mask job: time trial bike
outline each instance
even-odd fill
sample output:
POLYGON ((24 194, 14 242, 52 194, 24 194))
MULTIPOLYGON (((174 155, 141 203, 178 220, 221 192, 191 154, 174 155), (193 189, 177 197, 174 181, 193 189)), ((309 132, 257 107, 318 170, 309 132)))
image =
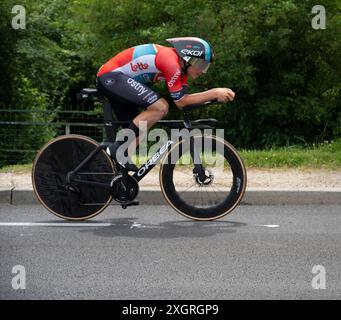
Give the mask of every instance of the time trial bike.
POLYGON ((179 213, 188 218, 196 220, 212 220, 221 218, 232 211, 240 202, 245 192, 247 181, 246 169, 242 160, 235 148, 228 142, 215 135, 202 133, 203 129, 212 128, 218 122, 214 119, 205 119, 191 120, 191 110, 202 106, 189 106, 184 108, 183 120, 160 120, 162 124, 172 128, 184 128, 191 132, 195 129, 200 129, 199 134, 189 135, 165 142, 146 163, 139 167, 137 172, 129 172, 122 166, 114 161, 105 151, 109 144, 115 142, 117 129, 126 122, 114 121, 112 110, 110 103, 105 97, 99 95, 96 89, 85 88, 78 95, 78 99, 95 99, 102 103, 104 112, 104 124, 106 135, 106 141, 100 143, 86 136, 71 134, 60 136, 48 142, 38 153, 35 159, 32 170, 32 182, 34 191, 38 199, 45 208, 60 218, 71 220, 84 220, 94 217, 105 209, 114 200, 120 204, 124 209, 130 206, 140 204, 136 199, 139 192, 139 183, 159 162, 159 181, 162 193, 167 203, 179 213))

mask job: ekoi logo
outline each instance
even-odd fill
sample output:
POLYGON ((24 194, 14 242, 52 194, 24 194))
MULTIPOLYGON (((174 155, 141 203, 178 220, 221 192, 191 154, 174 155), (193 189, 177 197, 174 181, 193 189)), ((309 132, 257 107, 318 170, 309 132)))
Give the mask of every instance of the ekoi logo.
POLYGON ((176 82, 179 77, 181 73, 181 71, 179 70, 177 70, 168 82, 168 87, 173 87, 175 82, 176 82))
POLYGON ((197 57, 200 57, 203 53, 203 51, 198 50, 182 49, 181 52, 182 53, 186 55, 197 57))
POLYGON ((134 73, 135 72, 139 70, 144 70, 148 69, 149 65, 146 63, 139 62, 135 64, 131 63, 130 62, 131 69, 134 73))
POLYGON ((148 170, 150 166, 154 166, 154 165, 163 154, 167 151, 169 146, 174 143, 172 140, 169 140, 168 142, 159 149, 157 151, 153 156, 151 159, 150 159, 138 170, 137 175, 140 177, 148 170))

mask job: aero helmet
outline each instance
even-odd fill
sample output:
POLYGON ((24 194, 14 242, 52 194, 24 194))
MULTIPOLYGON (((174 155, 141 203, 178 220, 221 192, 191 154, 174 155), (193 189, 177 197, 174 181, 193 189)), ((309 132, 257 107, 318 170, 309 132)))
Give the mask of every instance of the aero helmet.
POLYGON ((210 65, 213 61, 213 54, 211 45, 203 39, 195 37, 178 37, 180 38, 175 38, 165 39, 175 48, 178 55, 189 64, 199 69, 204 73, 206 73, 210 65))

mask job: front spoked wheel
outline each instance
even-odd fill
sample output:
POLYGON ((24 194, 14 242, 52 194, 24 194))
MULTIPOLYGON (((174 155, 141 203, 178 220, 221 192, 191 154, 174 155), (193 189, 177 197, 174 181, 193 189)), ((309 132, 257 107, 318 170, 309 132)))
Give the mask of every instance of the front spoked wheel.
POLYGON ((178 142, 173 146, 164 159, 160 168, 160 182, 161 188, 167 202, 178 212, 188 218, 196 220, 213 220, 221 218, 232 211, 240 202, 245 192, 247 180, 245 167, 242 160, 233 146, 224 140, 214 136, 206 135, 201 136, 194 136, 192 142, 189 140, 183 140, 178 142), (195 166, 190 152, 193 141, 195 143, 196 153, 199 157, 195 162, 202 164, 195 166), (199 175, 198 167, 202 169, 199 175))

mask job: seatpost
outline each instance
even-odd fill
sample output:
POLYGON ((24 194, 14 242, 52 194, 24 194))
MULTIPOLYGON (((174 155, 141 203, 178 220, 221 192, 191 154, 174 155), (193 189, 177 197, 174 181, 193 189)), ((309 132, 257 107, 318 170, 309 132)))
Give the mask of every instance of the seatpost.
POLYGON ((116 133, 117 125, 113 123, 114 121, 112 112, 112 108, 110 102, 103 97, 99 97, 99 101, 102 103, 103 107, 103 119, 105 127, 106 135, 107 139, 111 142, 114 142, 116 139, 116 133))

